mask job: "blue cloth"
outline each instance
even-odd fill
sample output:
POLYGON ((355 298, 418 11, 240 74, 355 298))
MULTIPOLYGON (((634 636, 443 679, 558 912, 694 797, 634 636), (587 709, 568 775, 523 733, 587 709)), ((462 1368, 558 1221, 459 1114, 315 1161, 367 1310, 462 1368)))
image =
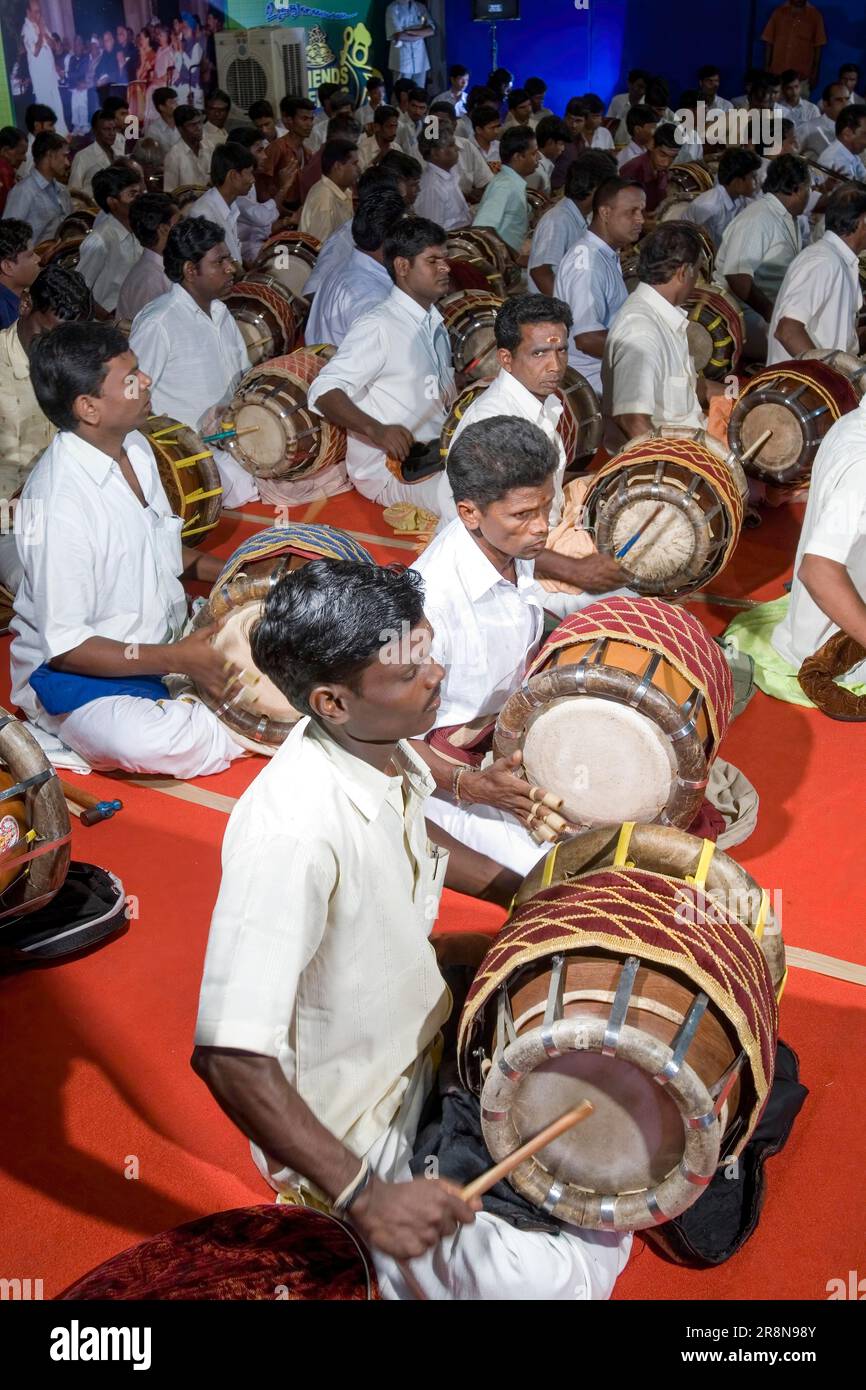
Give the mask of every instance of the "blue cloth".
POLYGON ((5 286, 0 285, 0 328, 4 329, 16 322, 19 316, 20 301, 19 296, 5 286))
POLYGON ((54 716, 69 713, 99 698, 127 695, 145 699, 157 700, 170 698, 168 690, 161 678, 154 676, 119 678, 100 678, 59 671, 44 663, 32 672, 28 681, 47 713, 54 716))

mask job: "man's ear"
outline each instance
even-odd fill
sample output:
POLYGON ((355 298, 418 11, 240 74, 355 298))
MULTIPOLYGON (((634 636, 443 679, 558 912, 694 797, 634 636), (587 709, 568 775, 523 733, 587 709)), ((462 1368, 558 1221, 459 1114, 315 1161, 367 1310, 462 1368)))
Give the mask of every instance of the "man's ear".
POLYGON ((496 353, 497 359, 501 367, 507 371, 511 371, 513 361, 513 357, 511 351, 505 348, 499 348, 496 353))
POLYGON ((475 502, 468 500, 463 500, 456 503, 457 514, 467 529, 474 532, 480 528, 482 512, 475 502))
POLYGON ((349 717, 349 713, 345 697, 345 689, 341 686, 318 686, 313 689, 308 698, 308 703, 313 713, 325 723, 338 724, 345 724, 349 717))
POLYGON ((394 271, 395 277, 405 278, 409 272, 411 265, 409 258, 399 256, 394 258, 394 271))
POLYGON ((92 427, 98 425, 100 417, 99 404, 98 399, 89 395, 83 394, 75 398, 72 405, 72 414, 82 423, 92 427))

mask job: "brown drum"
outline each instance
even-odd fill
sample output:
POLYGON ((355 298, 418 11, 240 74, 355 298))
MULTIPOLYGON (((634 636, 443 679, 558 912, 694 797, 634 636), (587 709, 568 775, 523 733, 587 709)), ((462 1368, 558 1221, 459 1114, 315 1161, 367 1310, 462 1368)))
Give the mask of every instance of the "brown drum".
MULTIPOLYGON (((567 468, 578 461, 593 456, 602 443, 603 423, 597 395, 583 376, 572 368, 567 368, 563 384, 556 392, 564 406, 558 429, 565 451, 567 468)), ((487 387, 494 378, 488 377, 472 382, 458 395, 449 412, 442 430, 440 448, 442 460, 446 459, 456 430, 467 409, 487 387)))
POLYGON ((528 667, 523 686, 505 702, 494 731, 494 750, 499 757, 522 752, 521 776, 563 799, 562 815, 574 825, 591 827, 627 820, 689 826, 701 808, 709 772, 730 719, 733 699, 732 677, 721 648, 697 619, 685 610, 653 598, 614 598, 600 601, 561 622, 528 667))
POLYGON ((81 208, 74 211, 64 218, 57 229, 57 241, 63 241, 73 237, 84 237, 92 229, 97 214, 90 210, 81 208))
POLYGON ((89 214, 92 222, 100 212, 99 206, 89 194, 77 189, 69 189, 73 211, 71 215, 74 216, 82 213, 89 214))
POLYGON ((242 379, 227 413, 238 431, 236 437, 225 441, 224 447, 249 472, 258 478, 295 479, 321 470, 344 459, 346 451, 346 433, 309 409, 306 398, 309 386, 336 350, 332 345, 300 348, 288 355, 276 358, 255 368, 242 379))
POLYGON ((299 326, 295 299, 274 276, 253 272, 236 282, 224 295, 224 300, 240 330, 246 344, 251 365, 256 366, 274 357, 280 357, 292 351, 297 341, 299 326))
POLYGON ((206 186, 192 185, 181 185, 173 190, 170 196, 180 210, 184 211, 200 198, 206 190, 206 186))
POLYGON ((620 265, 627 290, 631 294, 640 282, 638 274, 639 256, 639 246, 625 248, 620 251, 620 265))
POLYGON ((629 442, 592 476, 585 502, 588 525, 594 530, 599 551, 622 559, 629 586, 641 593, 680 599, 704 586, 724 570, 739 540, 747 485, 744 473, 735 459, 730 464, 720 443, 702 430, 663 427, 629 442))
POLYGON ((756 453, 745 459, 743 464, 748 474, 765 482, 778 485, 807 482, 820 443, 835 422, 859 404, 860 392, 852 376, 839 369, 839 358, 833 367, 824 361, 799 359, 776 364, 757 373, 742 391, 730 417, 728 438, 731 449, 739 459, 769 429, 772 435, 756 453))
POLYGON ((699 1199, 720 1164, 741 1153, 756 1127, 773 1081, 779 1001, 785 982, 785 946, 766 891, 715 845, 672 828, 627 824, 586 832, 553 848, 520 887, 510 919, 481 964, 461 1015, 458 1048, 463 1082, 480 1095, 482 1130, 491 1156, 499 1161, 565 1111, 588 1099, 595 1108, 587 1120, 520 1165, 508 1179, 521 1194, 548 1214, 580 1226, 621 1231, 646 1228, 673 1218, 699 1199))
POLYGON ((693 161, 680 164, 673 164, 669 171, 668 183, 672 190, 696 194, 708 191, 713 187, 714 177, 712 173, 702 161, 693 161))
POLYGON ((479 257, 462 259, 456 258, 448 261, 450 278, 449 283, 449 293, 457 293, 463 291, 488 291, 500 297, 504 296, 504 285, 501 275, 490 267, 488 262, 479 257))
POLYGON ((140 165, 144 174, 146 192, 162 192, 164 157, 164 152, 159 142, 151 137, 142 137, 136 144, 133 150, 132 158, 140 165))
POLYGON ((437 305, 449 334, 455 371, 462 374, 471 381, 492 376, 498 369, 494 328, 495 318, 504 301, 490 292, 482 291, 465 291, 445 296, 437 305))
POLYGON ((256 264, 258 269, 274 277, 296 298, 303 299, 306 283, 316 264, 320 247, 318 239, 299 232, 282 231, 267 239, 263 244, 256 264))
POLYGON ((69 868, 71 832, 67 805, 55 770, 26 726, 0 707, 0 920, 34 911, 48 903, 63 885, 69 868))
POLYGON ((514 264, 505 243, 494 232, 481 228, 469 227, 452 231, 448 234, 447 245, 449 260, 469 262, 477 272, 483 273, 488 283, 486 287, 493 293, 504 297, 514 264))
POLYGON ((194 625, 196 630, 226 618, 213 642, 240 674, 230 682, 219 701, 207 692, 199 692, 199 698, 212 709, 240 743, 253 750, 273 754, 300 716, 283 694, 254 666, 250 648, 250 630, 260 615, 265 597, 282 576, 317 558, 332 558, 374 564, 372 557, 352 537, 331 527, 296 523, 266 528, 241 545, 229 559, 213 587, 207 604, 197 613, 194 625))
POLYGON ((164 415, 149 417, 142 429, 154 451, 161 480, 173 512, 183 520, 182 539, 192 541, 216 527, 220 517, 223 491, 218 469, 211 452, 193 429, 164 415))
POLYGON ((78 265, 81 245, 87 233, 75 232, 63 237, 42 242, 34 248, 40 260, 40 265, 43 269, 49 265, 57 265, 65 269, 74 270, 78 265))
POLYGON ((722 380, 736 371, 744 345, 745 335, 743 316, 736 301, 727 291, 715 286, 707 286, 693 292, 683 304, 688 317, 688 336, 689 350, 698 373, 711 380, 722 380))
POLYGON ((542 215, 553 205, 551 199, 540 190, 527 188, 526 193, 529 212, 529 227, 530 231, 534 230, 542 215))

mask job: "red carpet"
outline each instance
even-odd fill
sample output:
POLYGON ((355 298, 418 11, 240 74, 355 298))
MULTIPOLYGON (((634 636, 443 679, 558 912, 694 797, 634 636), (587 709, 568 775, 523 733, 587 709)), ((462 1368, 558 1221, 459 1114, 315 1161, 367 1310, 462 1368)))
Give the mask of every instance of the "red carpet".
MULTIPOLYGON (((219 854, 226 813, 126 782, 121 815, 90 830, 74 825, 73 854, 108 867, 121 877, 139 913, 124 936, 83 961, 2 980, 4 1065, 0 1074, 0 1202, 5 1214, 0 1277, 43 1278, 46 1298, 108 1257, 143 1238, 208 1213, 268 1200, 243 1141, 188 1067, 209 916, 218 886, 219 854)), ((619 1299, 824 1299, 828 1279, 844 1276, 861 1261, 866 1223, 857 1190, 865 1143, 857 1098, 866 1038, 864 988, 793 967, 782 1007, 782 1034, 800 1056, 802 1078, 812 1091, 785 1152, 767 1163, 768 1196, 758 1232, 740 1255, 716 1271, 694 1272, 665 1262, 640 1241, 615 1294, 619 1299)), ((723 755, 743 768, 761 793, 760 825, 735 855, 770 891, 780 890, 787 945, 865 965, 866 882, 851 821, 862 798, 860 760, 863 731, 758 695, 725 740, 723 755)), ((776 598, 790 572, 802 510, 766 511, 764 526, 746 535, 729 569, 712 587, 722 597, 776 598)), ((388 535, 378 508, 351 492, 318 507, 293 509, 292 519, 322 520, 354 531, 381 560, 411 562, 412 539, 388 535)), ((441 926, 453 930, 494 926, 501 912, 446 892, 441 926)), ((197 785, 207 793, 234 799, 262 766, 253 758, 197 785)), ((253 525, 228 516, 214 535, 213 549, 227 556, 253 525)), ((738 609, 696 600, 690 610, 718 633, 738 609)), ((87 778, 88 790, 117 790, 116 779, 87 778)), ((270 508, 245 508, 262 525, 274 517, 270 508)))

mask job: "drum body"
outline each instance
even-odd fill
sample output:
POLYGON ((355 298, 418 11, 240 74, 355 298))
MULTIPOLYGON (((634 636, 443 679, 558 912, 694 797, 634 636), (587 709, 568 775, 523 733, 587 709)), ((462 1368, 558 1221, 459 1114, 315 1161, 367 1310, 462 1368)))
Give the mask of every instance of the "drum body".
POLYGON ((529 215, 529 230, 533 232, 541 217, 552 205, 552 201, 542 191, 537 189, 527 188, 526 192, 529 215))
POLYGON ((140 165, 144 174, 146 192, 158 192, 162 191, 164 164, 164 152, 160 142, 151 137, 143 137, 137 141, 133 151, 133 157, 140 165))
POLYGON ((561 622, 528 667, 523 686, 506 701, 495 725, 494 748, 497 757, 522 752, 521 776, 563 799, 562 815, 574 826, 590 827, 622 821, 654 822, 686 828, 693 822, 702 804, 710 769, 730 719, 733 700, 732 677, 721 648, 691 613, 653 598, 617 598, 600 601, 561 622))
POLYGON ((217 465, 210 450, 204 445, 199 435, 189 427, 165 415, 149 417, 142 429, 154 451, 161 480, 173 512, 183 520, 182 539, 191 543, 216 526, 221 514, 223 490, 217 465))
POLYGON ((499 272, 492 268, 489 262, 478 256, 464 258, 456 257, 448 260, 450 277, 449 286, 449 293, 454 294, 464 291, 475 291, 490 292, 500 298, 504 296, 504 282, 499 272))
POLYGON ((672 189, 687 193, 697 194, 708 191, 713 187, 714 178, 712 173, 701 160, 672 165, 669 171, 669 185, 672 189))
POLYGON ((740 1153, 754 1130, 772 1084, 780 998, 785 978, 784 945, 766 893, 731 859, 708 842, 670 828, 625 825, 588 832, 554 847, 519 889, 511 918, 482 962, 462 1014, 458 1045, 463 1081, 481 1096, 482 1130, 492 1157, 499 1160, 567 1109, 589 1098, 595 1110, 584 1122, 517 1168, 509 1179, 522 1196, 561 1220, 596 1229, 643 1229, 676 1216, 697 1200, 721 1163, 740 1153))
POLYGON ((742 469, 735 460, 731 466, 720 443, 702 430, 662 427, 629 442, 592 476, 585 502, 589 524, 594 527, 599 551, 615 555, 633 541, 622 561, 630 587, 643 594, 679 599, 705 586, 726 567, 740 536, 747 485, 742 469))
POLYGON ((503 241, 490 229, 470 227, 453 230, 448 234, 447 245, 449 259, 454 260, 468 261, 485 274, 490 292, 503 296, 510 280, 513 263, 508 249, 503 241))
POLYGON ((199 199, 206 190, 206 186, 194 185, 180 185, 173 190, 170 196, 180 210, 183 211, 199 199))
POLYGON ((62 241, 74 236, 84 237, 92 229, 97 213, 87 208, 78 208, 64 218, 59 225, 57 231, 57 240, 62 241))
MULTIPOLYGON (((602 443, 603 424, 598 397, 583 375, 568 367, 563 382, 557 393, 564 407, 558 428, 565 452, 567 466, 571 466, 578 460, 593 456, 602 443)), ((440 451, 443 462, 447 457, 457 427, 471 404, 488 388, 494 376, 473 381, 460 392, 450 410, 442 430, 440 451)))
POLYGON ((731 449, 739 458, 767 430, 772 430, 772 435, 756 454, 743 463, 748 474, 765 482, 778 485, 807 482, 820 443, 834 423, 858 404, 860 397, 858 389, 848 375, 826 361, 798 359, 776 364, 757 373, 741 392, 730 418, 728 436, 731 449))
POLYGON ((255 368, 242 379, 227 413, 234 422, 238 437, 226 441, 225 448, 249 472, 258 478, 296 479, 321 470, 344 459, 346 451, 346 433, 309 409, 307 398, 309 386, 336 350, 331 345, 300 348, 286 356, 276 358, 255 368))
POLYGON ((374 563, 367 551, 346 534, 329 526, 297 524, 267 528, 240 546, 228 560, 212 589, 209 599, 196 616, 194 625, 197 630, 221 619, 225 620, 213 643, 238 670, 219 699, 201 690, 199 697, 229 729, 236 740, 252 750, 271 754, 278 748, 301 715, 253 662, 250 646, 250 631, 260 616, 266 595, 282 576, 317 558, 332 558, 374 563))
POLYGON ((26 726, 0 707, 0 882, 0 919, 28 913, 46 905, 61 888, 66 878, 70 861, 70 825, 67 805, 55 770, 26 726))
POLYGON ((298 338, 299 324, 295 306, 297 301, 273 275, 254 272, 243 277, 226 292, 224 300, 244 338, 251 366, 255 366, 272 358, 284 356, 292 351, 298 338))
POLYGON ((257 269, 275 278, 296 298, 303 299, 306 284, 316 264, 320 247, 318 239, 299 232, 282 231, 269 238, 263 243, 257 262, 257 269))
POLYGON ((688 336, 689 350, 698 373, 712 380, 723 380, 737 369, 745 340, 745 332, 743 316, 734 298, 726 291, 715 286, 707 286, 693 292, 684 303, 688 319, 688 336))
POLYGON ((449 334, 455 371, 472 380, 492 377, 498 369, 494 328, 495 318, 504 301, 489 291, 463 291, 445 296, 437 305, 449 334))
POLYGON ((81 246, 88 232, 76 231, 64 236, 40 243, 35 249, 40 261, 41 269, 50 265, 56 265, 69 270, 77 270, 81 246))

